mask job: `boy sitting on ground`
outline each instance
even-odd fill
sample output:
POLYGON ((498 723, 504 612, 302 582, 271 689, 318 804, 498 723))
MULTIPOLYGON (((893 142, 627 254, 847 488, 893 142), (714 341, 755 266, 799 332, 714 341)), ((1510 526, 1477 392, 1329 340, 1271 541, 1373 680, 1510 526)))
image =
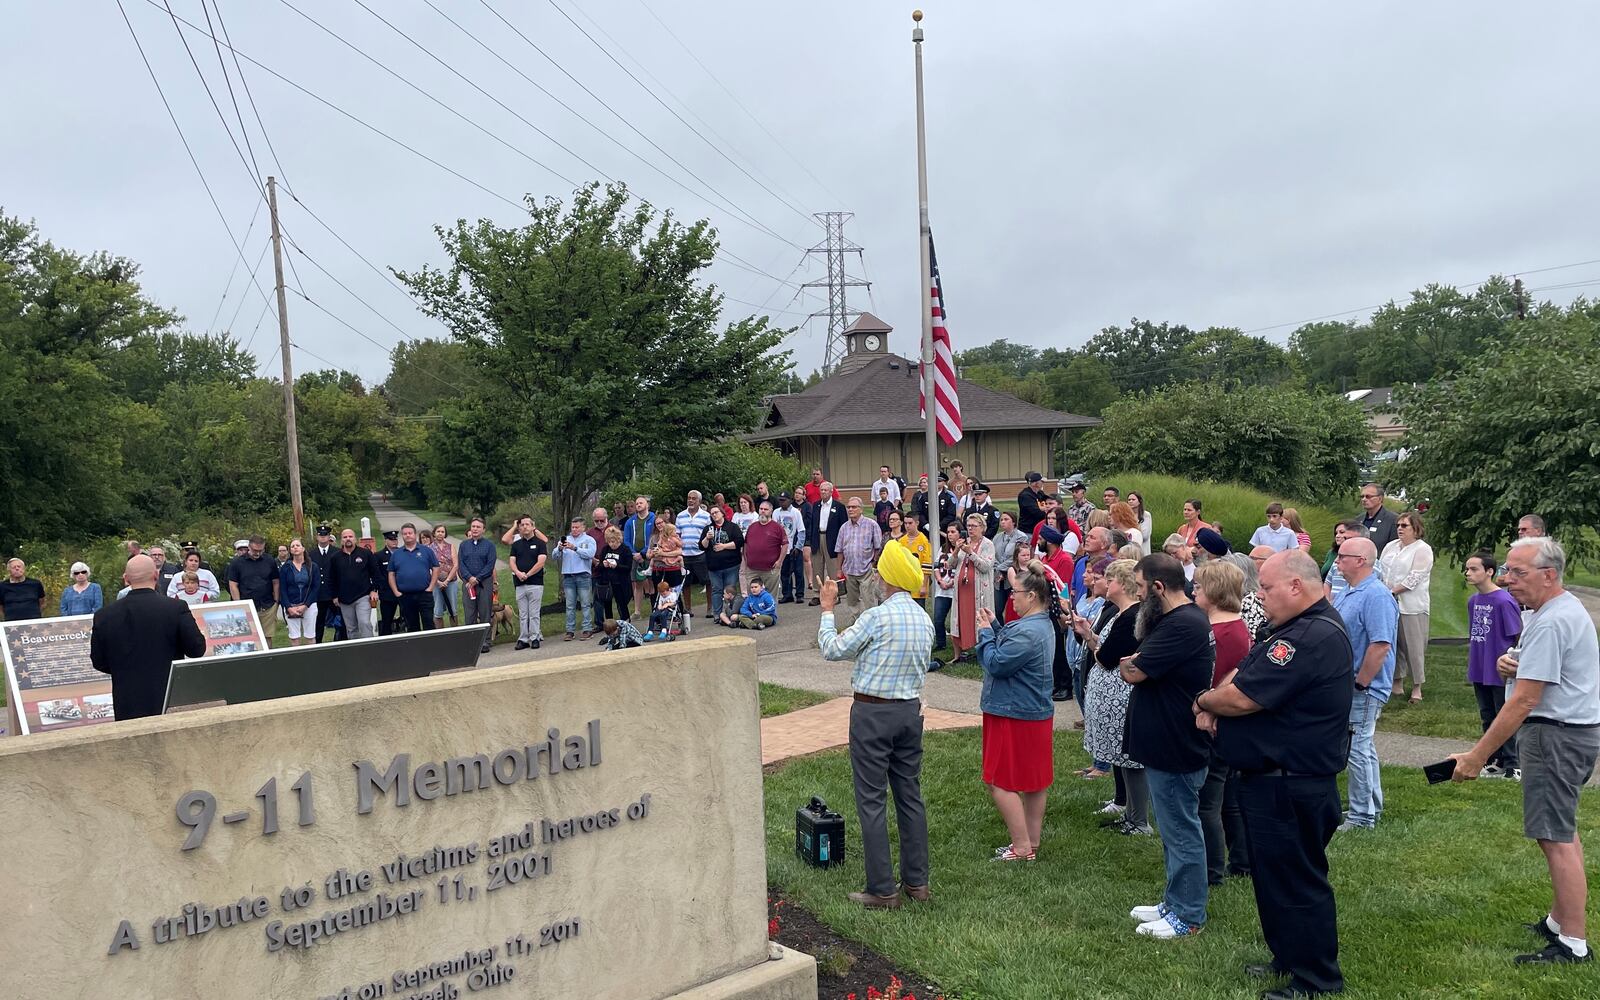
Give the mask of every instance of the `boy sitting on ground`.
POLYGON ((678 603, 678 594, 664 580, 657 583, 657 595, 655 607, 650 616, 648 630, 643 637, 646 642, 658 638, 666 638, 671 620, 678 603))
POLYGON ((750 581, 749 596, 746 597, 734 622, 737 627, 757 630, 761 630, 776 623, 776 604, 770 592, 765 591, 762 582, 758 579, 750 581))
POLYGON ((722 610, 717 617, 718 624, 729 627, 737 627, 737 622, 739 602, 739 596, 735 587, 724 588, 722 610))
POLYGON ((599 646, 608 650, 616 650, 643 646, 644 639, 636 628, 628 621, 608 618, 604 620, 601 626, 602 637, 599 646))

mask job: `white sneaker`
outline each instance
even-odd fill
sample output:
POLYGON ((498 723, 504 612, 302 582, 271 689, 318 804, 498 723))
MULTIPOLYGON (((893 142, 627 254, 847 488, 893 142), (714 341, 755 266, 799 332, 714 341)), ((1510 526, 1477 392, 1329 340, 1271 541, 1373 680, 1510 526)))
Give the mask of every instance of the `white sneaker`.
POLYGON ((1522 782, 1522 772, 1520 768, 1511 768, 1510 775, 1511 779, 1517 782, 1522 782))
POLYGON ((1156 905, 1134 907, 1130 912, 1130 918, 1142 924, 1158 920, 1164 920, 1166 910, 1164 902, 1156 905))
POLYGON ((1484 766, 1480 773, 1480 778, 1491 779, 1507 778, 1507 771, 1499 765, 1490 763, 1484 766))
POLYGON ((1141 924, 1137 929, 1138 934, 1164 940, 1168 940, 1199 933, 1200 928, 1188 925, 1170 915, 1141 924))
POLYGON ((1105 815, 1122 815, 1125 811, 1126 807, 1113 801, 1107 803, 1098 810, 1098 814, 1105 815))

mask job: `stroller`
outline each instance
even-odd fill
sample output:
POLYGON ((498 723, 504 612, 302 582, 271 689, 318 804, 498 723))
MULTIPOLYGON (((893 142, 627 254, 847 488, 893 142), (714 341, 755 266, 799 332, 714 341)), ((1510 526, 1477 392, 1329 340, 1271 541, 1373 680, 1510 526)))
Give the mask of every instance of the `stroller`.
POLYGON ((668 589, 675 598, 670 608, 663 610, 652 609, 649 620, 649 628, 642 638, 647 642, 659 639, 672 642, 680 635, 689 635, 691 618, 683 613, 682 594, 684 583, 680 582, 677 586, 668 589))

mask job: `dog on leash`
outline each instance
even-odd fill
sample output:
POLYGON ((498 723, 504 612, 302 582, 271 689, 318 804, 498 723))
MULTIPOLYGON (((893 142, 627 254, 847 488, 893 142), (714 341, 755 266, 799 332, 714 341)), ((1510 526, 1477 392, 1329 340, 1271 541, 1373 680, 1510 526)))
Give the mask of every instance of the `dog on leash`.
POLYGON ((510 605, 503 604, 496 607, 493 613, 493 623, 495 635, 503 634, 510 635, 515 634, 519 623, 517 609, 510 605))

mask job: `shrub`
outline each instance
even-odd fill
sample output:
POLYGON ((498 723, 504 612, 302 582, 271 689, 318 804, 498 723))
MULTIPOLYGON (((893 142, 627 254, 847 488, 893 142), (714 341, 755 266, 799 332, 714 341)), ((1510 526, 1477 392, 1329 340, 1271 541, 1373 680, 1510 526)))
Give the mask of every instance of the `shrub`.
POLYGON ((1158 473, 1246 484, 1273 493, 1319 500, 1341 500, 1357 485, 1359 461, 1370 452, 1371 434, 1360 407, 1342 398, 1290 386, 1227 387, 1207 381, 1166 387, 1112 404, 1103 414, 1104 425, 1086 434, 1076 450, 1079 463, 1090 468, 1136 468, 1158 473))
POLYGON ((1125 496, 1130 490, 1140 494, 1153 520, 1153 549, 1158 550, 1167 535, 1177 530, 1182 522, 1182 506, 1187 499, 1196 498, 1202 501, 1202 520, 1221 525, 1223 535, 1234 548, 1248 552, 1248 540, 1255 529, 1266 522, 1265 506, 1274 501, 1296 508, 1313 542, 1312 554, 1320 561, 1332 544, 1333 526, 1337 521, 1358 514, 1358 507, 1352 502, 1347 511, 1331 509, 1285 496, 1268 494, 1236 483, 1199 483, 1178 477, 1129 472, 1115 472, 1095 476, 1089 494, 1099 506, 1100 493, 1106 485, 1115 485, 1125 496))

